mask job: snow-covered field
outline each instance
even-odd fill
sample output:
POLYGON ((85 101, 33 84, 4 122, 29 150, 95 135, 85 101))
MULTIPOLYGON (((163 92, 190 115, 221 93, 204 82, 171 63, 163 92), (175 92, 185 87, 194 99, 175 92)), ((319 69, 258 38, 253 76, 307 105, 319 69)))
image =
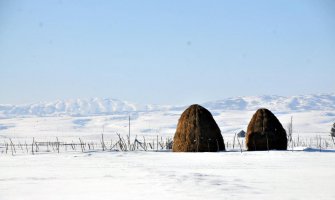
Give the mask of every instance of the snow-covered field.
MULTIPOLYGON (((128 114, 108 114, 110 115, 90 116, 65 116, 43 117, 33 116, 35 117, 20 117, 0 119, 0 124, 4 127, 0 131, 0 145, 1 144, 8 143, 10 138, 14 143, 29 144, 34 140, 40 142, 55 142, 57 137, 60 142, 79 142, 79 138, 85 142, 99 142, 103 133, 105 141, 116 141, 118 138, 117 133, 121 134, 125 139, 128 134, 129 129, 128 114)), ((317 138, 321 137, 323 141, 329 142, 329 148, 335 147, 334 143, 331 141, 330 132, 332 125, 335 121, 335 111, 321 111, 313 110, 311 111, 297 111, 278 113, 274 112, 286 129, 292 116, 293 118, 293 137, 297 142, 298 138, 306 143, 314 143, 313 147, 317 148, 317 138)), ((160 139, 165 140, 173 137, 180 115, 182 111, 156 111, 154 112, 138 112, 132 115, 131 120, 131 141, 134 141, 135 137, 143 141, 143 137, 150 141, 156 140, 157 135, 160 139)), ((246 129, 250 119, 255 111, 246 111, 242 110, 226 111, 222 111, 216 111, 212 112, 216 121, 220 128, 225 142, 230 144, 229 149, 234 140, 235 133, 246 129)), ((0 154, 5 150, 0 146, 0 154)), ((235 148, 239 148, 236 143, 235 148)))
MULTIPOLYGON (((293 116, 293 136, 302 140, 318 141, 317 137, 329 142, 329 146, 320 151, 317 145, 311 148, 306 147, 297 147, 292 151, 239 152, 236 144, 235 149, 228 147, 228 152, 212 153, 173 153, 168 151, 150 152, 139 151, 131 152, 101 151, 66 151, 62 148, 59 154, 54 151, 49 152, 25 153, 25 149, 18 149, 13 157, 10 150, 6 154, 4 147, 0 145, 0 200, 32 199, 36 200, 57 199, 228 199, 335 199, 335 191, 333 187, 335 176, 335 148, 329 136, 330 129, 335 120, 335 95, 304 95, 306 96, 282 97, 277 96, 245 97, 233 98, 201 104, 212 113, 222 132, 225 142, 232 144, 235 133, 246 128, 254 112, 261 107, 266 107, 273 111, 286 129, 293 116)), ((85 141, 99 141, 103 132, 106 141, 117 138, 116 132, 126 137, 129 129, 128 118, 131 117, 131 140, 136 136, 149 138, 154 137, 172 138, 180 115, 186 106, 139 105, 111 99, 95 99, 86 100, 72 100, 23 105, 0 105, 0 144, 9 143, 10 139, 16 144, 26 142, 31 143, 33 136, 36 141, 55 141, 56 137, 61 141, 76 141, 80 138, 85 141)))
POLYGON ((317 200, 328 199, 335 199, 334 183, 335 177, 335 152, 320 152, 312 150, 308 151, 293 151, 248 152, 192 153, 151 152, 96 152, 30 155, 16 156, 0 156, 1 171, 0 180, 0 200, 29 200, 78 199, 82 200, 91 199, 219 199, 305 199, 317 200))

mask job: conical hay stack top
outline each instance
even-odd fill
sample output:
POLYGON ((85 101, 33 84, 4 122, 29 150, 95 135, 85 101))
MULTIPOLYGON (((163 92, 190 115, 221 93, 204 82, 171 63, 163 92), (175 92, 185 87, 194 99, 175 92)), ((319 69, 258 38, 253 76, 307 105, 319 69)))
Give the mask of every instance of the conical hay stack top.
POLYGON ((199 105, 195 104, 192 105, 183 112, 180 118, 178 123, 176 132, 174 136, 173 149, 174 152, 213 152, 225 150, 224 142, 220 130, 211 113, 206 109, 199 105))
POLYGON ((287 141, 286 132, 282 125, 276 117, 269 109, 261 108, 256 111, 251 120, 249 124, 247 129, 246 140, 246 145, 248 150, 269 150, 273 149, 282 150, 287 150, 287 141))

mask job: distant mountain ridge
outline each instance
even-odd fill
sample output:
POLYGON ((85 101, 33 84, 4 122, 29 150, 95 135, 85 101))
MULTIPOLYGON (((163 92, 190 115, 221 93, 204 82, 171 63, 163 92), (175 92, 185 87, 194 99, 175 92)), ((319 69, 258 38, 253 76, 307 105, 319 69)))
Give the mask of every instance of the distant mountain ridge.
MULTIPOLYGON (((110 98, 92 98, 90 99, 79 99, 61 100, 50 102, 45 102, 20 105, 16 105, 0 104, 0 116, 4 118, 22 116, 55 116, 66 115, 77 116, 100 115, 134 112, 168 111, 180 111, 186 108, 188 106, 150 105, 142 105, 110 98)), ((211 111, 238 110, 256 110, 261 107, 264 107, 274 111, 297 111, 320 110, 335 110, 335 94, 319 94, 317 95, 302 95, 285 97, 272 95, 239 97, 227 98, 222 100, 206 102, 201 104, 211 111)))
POLYGON ((304 95, 290 96, 288 97, 272 95, 256 96, 239 97, 233 98, 229 98, 222 100, 209 102, 202 104, 209 109, 229 110, 255 110, 262 107, 267 108, 274 111, 297 111, 320 110, 335 110, 335 94, 318 94, 316 95, 304 95))

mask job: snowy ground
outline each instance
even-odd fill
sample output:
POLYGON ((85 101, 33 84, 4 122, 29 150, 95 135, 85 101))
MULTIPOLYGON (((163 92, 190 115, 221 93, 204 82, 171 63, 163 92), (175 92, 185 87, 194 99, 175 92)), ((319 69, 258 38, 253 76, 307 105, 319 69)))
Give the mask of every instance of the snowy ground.
POLYGON ((16 146, 16 154, 9 145, 12 140, 16 144, 31 144, 32 139, 39 142, 55 142, 56 137, 62 142, 79 142, 79 138, 85 142, 95 141, 98 145, 103 132, 106 142, 115 143, 118 133, 124 137, 129 133, 128 119, 131 115, 131 142, 137 136, 141 139, 145 137, 150 142, 158 136, 164 139, 173 137, 180 115, 185 107, 152 108, 142 111, 130 104, 105 100, 82 103, 62 103, 21 106, 0 106, 1 113, 0 124, 0 200, 26 200, 81 199, 174 199, 230 199, 291 199, 335 199, 334 181, 335 177, 335 145, 329 135, 331 127, 335 120, 335 95, 293 98, 264 97, 260 100, 254 98, 232 99, 204 104, 209 109, 220 128, 225 142, 230 144, 227 148, 229 152, 211 153, 194 153, 146 152, 142 151, 128 152, 105 151, 99 150, 92 152, 87 149, 82 153, 78 146, 76 151, 67 150, 62 146, 59 155, 55 149, 48 152, 41 150, 32 155, 31 147, 23 148, 16 146), (293 133, 294 141, 303 146, 292 151, 246 152, 240 153, 237 142, 232 150, 235 133, 246 128, 253 114, 259 106, 270 108, 286 128, 293 116, 293 133), (55 113, 49 116, 41 116, 46 113, 55 113), (322 142, 321 153, 319 146, 322 142), (88 115, 76 115, 83 113, 88 115))
MULTIPOLYGON (((76 117, 72 116, 48 117, 20 117, 0 119, 0 138, 23 138, 64 137, 68 137, 72 136, 76 138, 80 137, 89 138, 96 136, 100 137, 101 133, 108 135, 113 135, 117 132, 123 135, 128 135, 128 112, 121 114, 115 114, 95 116, 76 117)), ((285 129, 293 116, 293 130, 296 136, 299 135, 302 137, 313 137, 317 135, 325 136, 329 136, 330 130, 335 120, 335 111, 293 111, 289 112, 275 112, 285 129)), ((138 112, 131 114, 131 129, 132 135, 147 136, 154 136, 173 137, 180 115, 182 111, 158 111, 154 112, 138 112)), ((220 128, 224 138, 233 136, 237 132, 241 130, 246 130, 247 126, 255 111, 212 111, 213 116, 220 128)))
POLYGON ((334 181, 335 177, 335 151, 318 152, 318 150, 309 149, 304 151, 236 152, 206 153, 139 152, 100 152, 24 155, 13 156, 9 155, 1 155, 0 160, 1 171, 0 178, 0 200, 29 200, 78 199, 82 200, 91 199, 215 199, 305 199, 335 199, 334 181))

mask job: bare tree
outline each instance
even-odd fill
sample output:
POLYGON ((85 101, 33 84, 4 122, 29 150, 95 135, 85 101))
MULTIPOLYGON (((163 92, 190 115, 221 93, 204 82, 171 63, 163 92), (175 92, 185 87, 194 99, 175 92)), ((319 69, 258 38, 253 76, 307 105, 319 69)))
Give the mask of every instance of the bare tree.
POLYGON ((335 123, 334 123, 332 128, 331 129, 331 136, 334 137, 335 137, 335 123))
POLYGON ((334 123, 332 128, 331 129, 330 135, 335 146, 335 139, 334 141, 335 133, 335 123, 334 123))

